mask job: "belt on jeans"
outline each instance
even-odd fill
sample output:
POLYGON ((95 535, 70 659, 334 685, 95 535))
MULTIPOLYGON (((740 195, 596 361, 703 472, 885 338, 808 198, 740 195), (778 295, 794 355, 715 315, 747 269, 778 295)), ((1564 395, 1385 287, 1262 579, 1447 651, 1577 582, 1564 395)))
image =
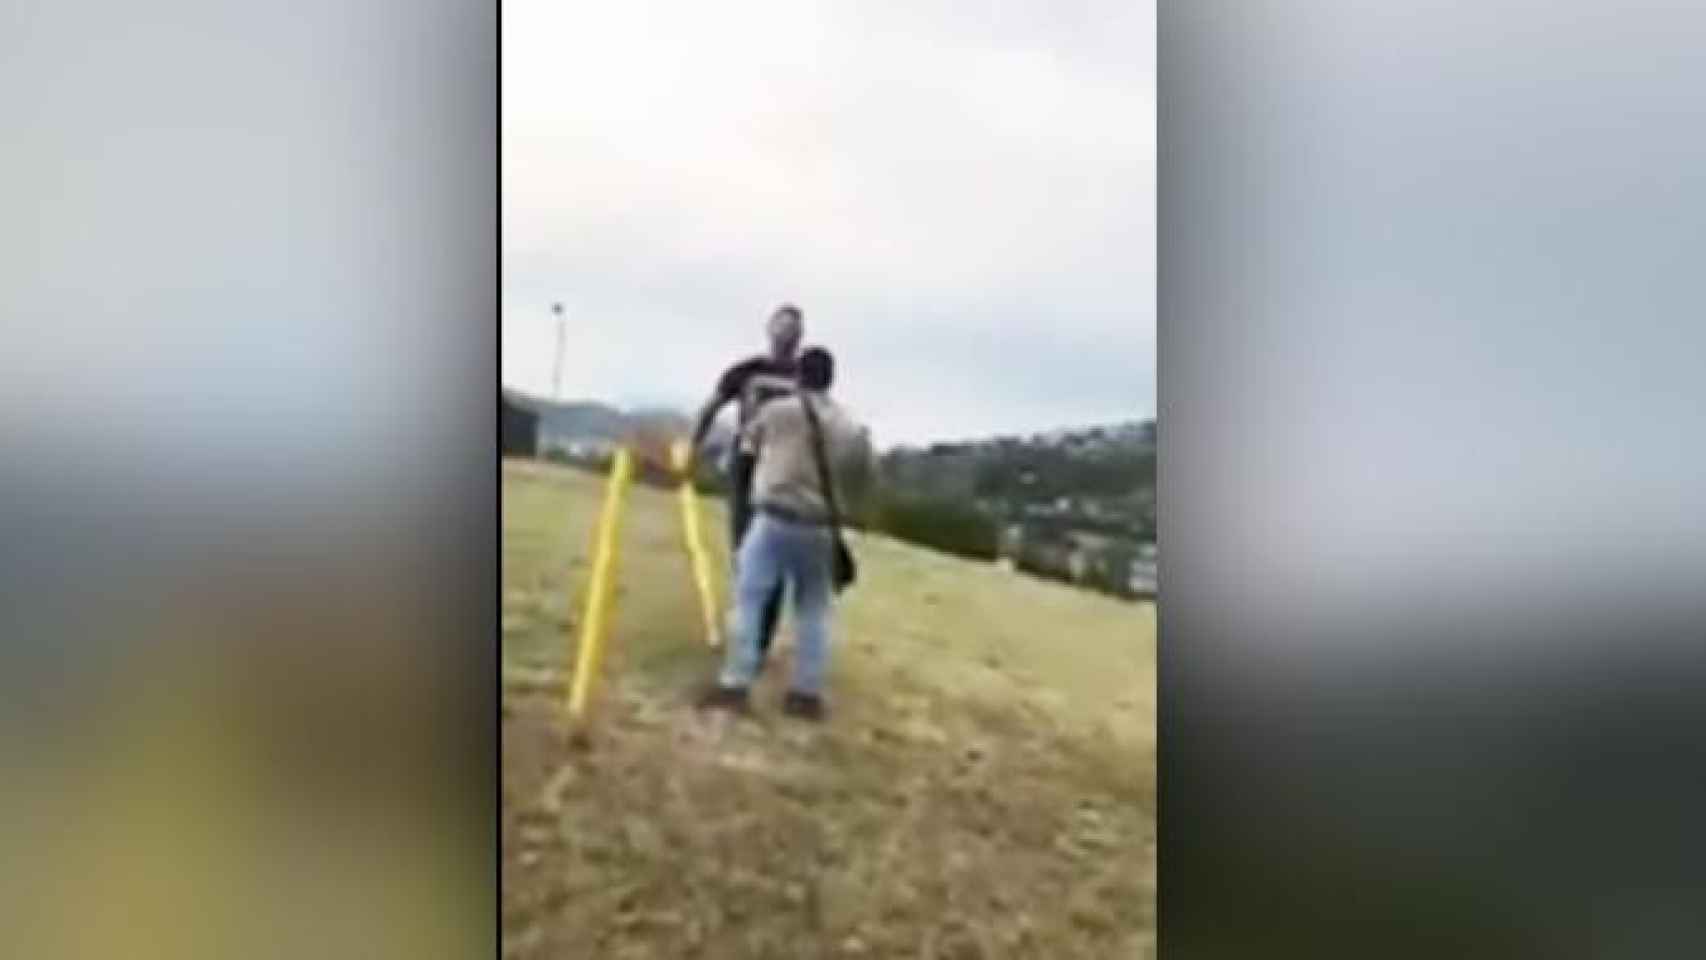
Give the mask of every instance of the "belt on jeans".
POLYGON ((788 523, 816 527, 829 527, 829 522, 827 518, 809 517, 799 512, 783 507, 767 503, 762 503, 755 506, 757 512, 788 523))

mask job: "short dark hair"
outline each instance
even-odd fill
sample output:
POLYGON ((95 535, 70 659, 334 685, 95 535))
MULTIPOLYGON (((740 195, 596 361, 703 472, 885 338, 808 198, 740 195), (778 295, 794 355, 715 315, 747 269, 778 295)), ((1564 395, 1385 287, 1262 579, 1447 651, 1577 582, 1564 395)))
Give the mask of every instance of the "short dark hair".
POLYGON ((807 389, 820 390, 828 389, 833 384, 835 367, 833 355, 825 348, 814 346, 803 351, 798 359, 799 379, 801 386, 807 389))

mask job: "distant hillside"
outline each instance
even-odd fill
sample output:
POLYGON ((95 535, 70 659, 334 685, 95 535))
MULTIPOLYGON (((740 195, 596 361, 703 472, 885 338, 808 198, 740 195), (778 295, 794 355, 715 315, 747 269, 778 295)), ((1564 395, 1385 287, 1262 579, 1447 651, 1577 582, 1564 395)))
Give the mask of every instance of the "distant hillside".
MULTIPOLYGON (((536 412, 540 417, 539 434, 542 447, 574 442, 618 442, 630 437, 638 430, 684 435, 692 430, 692 416, 680 411, 661 408, 652 408, 627 411, 600 402, 583 400, 556 402, 505 388, 502 393, 510 402, 536 412)), ((719 424, 713 431, 710 443, 716 445, 726 442, 729 431, 719 424)))
POLYGON ((627 418, 619 409, 600 403, 587 401, 557 402, 506 389, 502 392, 511 402, 535 412, 539 415, 539 432, 542 440, 595 440, 616 441, 624 436, 628 427, 627 418))
POLYGON ((1013 436, 895 448, 883 457, 886 484, 919 496, 960 500, 980 499, 986 507, 1001 501, 1010 507, 1054 502, 1064 497, 1116 498, 1154 489, 1157 434, 1155 421, 1147 420, 1022 437, 1013 436))
POLYGON ((1021 569, 1127 595, 1136 595, 1153 576, 1157 518, 1156 487, 1158 436, 1154 420, 1057 431, 1028 437, 1011 436, 890 450, 881 460, 881 500, 873 518, 874 526, 902 539, 973 558, 1008 557, 1021 569))

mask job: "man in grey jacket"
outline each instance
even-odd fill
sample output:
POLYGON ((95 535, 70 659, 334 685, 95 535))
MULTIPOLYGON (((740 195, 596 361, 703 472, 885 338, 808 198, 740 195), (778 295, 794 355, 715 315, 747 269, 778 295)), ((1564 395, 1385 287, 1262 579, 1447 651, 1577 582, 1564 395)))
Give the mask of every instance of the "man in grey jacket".
POLYGON ((752 497, 756 516, 741 545, 737 570, 735 626, 717 685, 702 699, 702 706, 745 709, 749 688, 760 666, 764 606, 768 598, 784 581, 793 581, 797 646, 791 688, 784 702, 784 713, 815 720, 823 715, 823 689, 828 659, 833 544, 829 503, 814 446, 812 423, 804 404, 810 403, 816 415, 838 496, 848 486, 843 480, 870 471, 872 454, 868 432, 827 396, 835 374, 833 356, 825 349, 813 347, 799 357, 799 390, 792 395, 769 402, 747 427, 744 436, 756 456, 752 497))
MULTIPOLYGON (((756 458, 745 438, 746 431, 765 403, 794 391, 798 375, 798 352, 804 331, 803 312, 794 304, 784 303, 775 310, 767 322, 768 352, 746 358, 727 369, 719 378, 712 394, 699 412, 688 451, 694 456, 703 445, 718 414, 728 402, 737 404, 739 436, 729 454, 730 495, 729 504, 731 554, 738 564, 739 551, 753 517, 752 491, 756 458)), ((761 663, 773 640, 784 597, 780 584, 766 602, 759 647, 761 663)), ((687 474, 692 475, 693 467, 689 463, 687 474)))

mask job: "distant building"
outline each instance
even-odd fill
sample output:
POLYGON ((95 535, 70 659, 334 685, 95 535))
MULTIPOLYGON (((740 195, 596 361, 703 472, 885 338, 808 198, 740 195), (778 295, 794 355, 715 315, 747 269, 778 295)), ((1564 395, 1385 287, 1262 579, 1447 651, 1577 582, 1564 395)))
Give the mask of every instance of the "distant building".
POLYGON ((1069 574, 1073 582, 1081 583, 1088 579, 1089 573, 1091 568, 1090 551, 1082 547, 1073 547, 1068 556, 1068 566, 1069 574))
POLYGON ((511 401, 509 397, 500 394, 500 450, 503 457, 533 457, 538 455, 538 414, 511 401))
POLYGON ((1081 530, 1070 530, 1065 535, 1067 540, 1078 550, 1093 554, 1105 552, 1112 548, 1117 542, 1116 538, 1100 532, 1081 530))
POLYGON ((1137 557, 1133 559, 1128 569, 1128 590, 1132 595, 1140 597, 1155 597, 1158 592, 1158 557, 1155 543, 1141 545, 1137 557))
POLYGON ((1022 559, 1024 566, 1034 571, 1065 577, 1070 576, 1071 550, 1061 545, 1046 543, 1027 543, 1022 559))
POLYGON ((612 455, 616 447, 614 442, 601 439, 587 439, 583 438, 558 444, 557 447, 572 459, 583 461, 600 461, 612 455))

